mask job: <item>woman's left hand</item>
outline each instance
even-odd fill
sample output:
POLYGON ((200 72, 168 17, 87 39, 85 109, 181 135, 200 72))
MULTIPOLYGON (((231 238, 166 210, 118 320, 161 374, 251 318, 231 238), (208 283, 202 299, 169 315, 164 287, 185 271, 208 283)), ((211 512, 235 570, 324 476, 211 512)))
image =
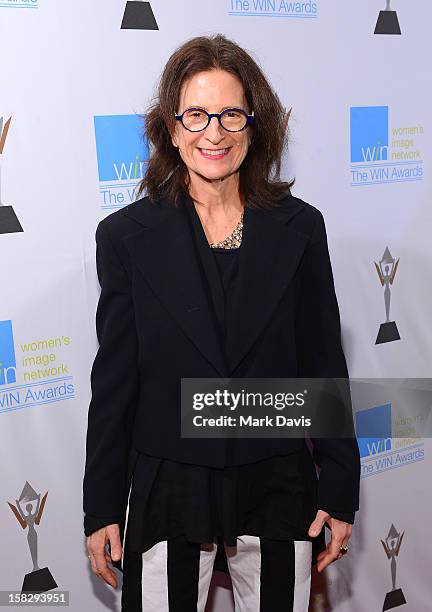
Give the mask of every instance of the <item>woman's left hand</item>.
POLYGON ((346 547, 352 532, 352 525, 343 521, 333 518, 326 512, 322 510, 318 510, 315 519, 311 524, 308 533, 309 536, 314 537, 318 536, 327 522, 331 531, 331 538, 325 550, 320 553, 317 557, 317 571, 320 572, 333 562, 341 558, 344 554, 343 547, 346 547))

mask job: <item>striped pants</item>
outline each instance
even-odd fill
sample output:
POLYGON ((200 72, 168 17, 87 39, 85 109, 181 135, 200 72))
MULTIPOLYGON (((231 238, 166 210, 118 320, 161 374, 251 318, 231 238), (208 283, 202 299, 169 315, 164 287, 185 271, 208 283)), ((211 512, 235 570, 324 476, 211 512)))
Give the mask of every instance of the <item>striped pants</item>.
MULTIPOLYGON (((144 553, 124 552, 123 567, 122 612, 204 612, 218 543, 203 544, 187 542, 182 536, 174 539, 160 542, 144 553)), ((233 591, 236 612, 307 612, 309 601, 312 554, 312 543, 304 541, 278 541, 247 535, 237 537, 236 547, 224 545, 233 591)))

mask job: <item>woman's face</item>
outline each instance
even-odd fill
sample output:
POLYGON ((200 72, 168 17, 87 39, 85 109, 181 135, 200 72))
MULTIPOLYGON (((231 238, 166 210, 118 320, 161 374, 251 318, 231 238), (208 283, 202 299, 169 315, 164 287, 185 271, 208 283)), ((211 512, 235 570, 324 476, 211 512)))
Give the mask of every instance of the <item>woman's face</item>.
MULTIPOLYGON (((191 132, 184 128, 180 121, 176 122, 175 131, 172 135, 172 142, 174 146, 178 146, 181 157, 188 168, 190 175, 197 174, 209 180, 215 180, 222 179, 237 172, 248 151, 251 138, 251 130, 249 126, 239 132, 230 132, 221 127, 216 117, 212 119, 206 129, 199 132, 191 132), (212 157, 205 155, 207 150, 214 151, 220 149, 223 156, 212 157)), ((234 75, 222 70, 211 70, 196 74, 183 84, 180 94, 179 107, 176 113, 181 114, 190 107, 199 107, 204 109, 209 113, 219 113, 227 107, 243 108, 248 114, 253 110, 248 108, 241 82, 234 75)))

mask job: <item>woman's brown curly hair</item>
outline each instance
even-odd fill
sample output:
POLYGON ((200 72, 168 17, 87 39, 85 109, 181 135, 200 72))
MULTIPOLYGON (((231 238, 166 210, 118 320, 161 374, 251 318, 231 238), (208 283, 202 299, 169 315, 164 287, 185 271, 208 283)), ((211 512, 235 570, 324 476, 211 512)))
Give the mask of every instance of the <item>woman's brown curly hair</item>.
POLYGON ((189 174, 177 148, 172 143, 171 138, 176 122, 174 115, 178 109, 181 88, 184 82, 199 72, 215 69, 221 69, 234 75, 242 82, 246 99, 251 111, 254 110, 255 119, 251 125, 252 139, 248 152, 239 169, 239 185, 240 195, 245 204, 253 208, 269 208, 289 193, 294 181, 289 183, 280 181, 281 158, 287 144, 287 125, 289 116, 255 60, 241 47, 221 34, 194 37, 180 46, 170 57, 164 69, 159 83, 156 101, 151 105, 144 117, 144 133, 151 151, 144 176, 137 188, 138 196, 145 192, 152 202, 162 196, 169 198, 177 205, 183 193, 188 193, 189 183, 189 174))

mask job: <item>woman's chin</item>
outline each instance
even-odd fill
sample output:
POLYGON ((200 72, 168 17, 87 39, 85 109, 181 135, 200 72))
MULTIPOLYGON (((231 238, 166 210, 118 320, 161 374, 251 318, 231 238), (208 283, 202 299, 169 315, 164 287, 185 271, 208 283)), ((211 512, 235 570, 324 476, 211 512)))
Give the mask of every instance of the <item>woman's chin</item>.
POLYGON ((223 171, 221 169, 215 169, 212 171, 209 169, 198 168, 196 171, 203 179, 210 181, 216 181, 224 179, 232 173, 227 170, 223 171))

